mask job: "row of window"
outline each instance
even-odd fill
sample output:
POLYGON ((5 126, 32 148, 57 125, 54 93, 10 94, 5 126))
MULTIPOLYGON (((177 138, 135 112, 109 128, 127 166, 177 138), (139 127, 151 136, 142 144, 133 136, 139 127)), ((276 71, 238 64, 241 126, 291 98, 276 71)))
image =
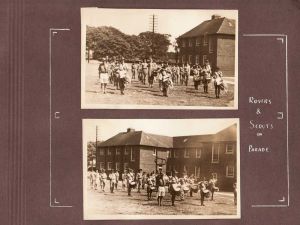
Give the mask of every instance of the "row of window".
MULTIPOLYGON (((121 169, 120 165, 121 166, 120 162, 116 162, 114 166, 113 163, 114 162, 107 162, 107 168, 105 168, 105 164, 104 162, 100 162, 100 169, 105 169, 109 170, 116 169, 114 170, 119 170, 121 169)), ((235 168, 234 166, 228 165, 226 167, 226 177, 230 178, 234 178, 235 168)), ((196 177, 201 177, 201 173, 200 166, 195 166, 193 172, 196 177)), ((190 171, 188 166, 186 165, 183 166, 183 170, 185 173, 189 173, 187 172, 190 171)), ((124 163, 124 170, 129 168, 129 163, 124 163)), ((212 174, 215 179, 219 178, 217 176, 217 173, 212 173, 212 174)), ((173 166, 172 169, 178 171, 178 170, 177 166, 173 166)), ((171 169, 170 167, 169 169, 171 169)))
MULTIPOLYGON (((191 169, 186 165, 184 165, 183 168, 183 170, 186 174, 191 175, 193 173, 196 177, 200 178, 201 176, 201 171, 200 166, 194 166, 193 170, 189 170, 191 169)), ((226 172, 226 177, 230 178, 234 178, 235 176, 235 167, 231 165, 228 165, 227 164, 225 174, 226 172)), ((174 172, 174 170, 179 171, 178 166, 174 166, 171 168, 169 168, 169 170, 172 169, 174 172)), ((212 173, 213 178, 218 179, 218 177, 217 173, 212 173)))
MULTIPOLYGON (((99 152, 100 156, 104 156, 105 154, 105 150, 107 150, 107 154, 108 156, 112 155, 114 150, 115 150, 115 155, 121 155, 121 148, 112 149, 108 148, 100 148, 99 152)), ((128 148, 130 147, 125 147, 124 151, 124 155, 130 155, 130 159, 131 161, 135 161, 135 152, 133 148, 132 147, 128 148)))
MULTIPOLYGON (((187 47, 188 45, 188 47, 199 46, 201 45, 201 38, 199 37, 195 39, 181 40, 181 45, 179 45, 183 48, 187 47)), ((213 40, 212 38, 207 36, 208 35, 204 35, 202 38, 202 44, 203 46, 207 46, 207 44, 209 48, 209 52, 212 53, 213 51, 213 40)))
MULTIPOLYGON (((202 147, 198 148, 192 149, 184 149, 184 158, 189 158, 193 157, 197 158, 201 158, 202 151, 202 147), (192 156, 192 151, 193 153, 196 152, 192 156)), ((220 146, 222 146, 218 143, 216 143, 212 145, 212 158, 211 162, 214 163, 219 163, 220 146)), ((136 157, 135 152, 132 147, 130 148, 129 149, 128 147, 124 149, 124 155, 129 155, 130 153, 130 161, 134 162, 136 157)), ((225 153, 226 154, 233 154, 234 152, 234 144, 226 144, 225 153)), ((170 150, 168 156, 170 158, 180 158, 179 151, 175 150, 170 150)), ((115 154, 117 155, 121 155, 121 148, 116 148, 115 150, 115 154)), ((105 149, 101 147, 100 152, 100 156, 104 156, 105 154, 105 149)), ((112 155, 113 149, 107 148, 107 155, 112 155)), ((156 154, 156 149, 154 149, 154 154, 156 154)))
MULTIPOLYGON (((192 64, 192 57, 194 56, 190 55, 184 55, 184 53, 181 57, 181 63, 183 64, 187 63, 192 64)), ((200 57, 199 55, 195 55, 195 64, 201 65, 205 64, 205 61, 209 59, 208 58, 207 55, 203 55, 202 58, 201 64, 200 61, 200 57)))
MULTIPOLYGON (((219 163, 220 146, 222 146, 219 144, 213 144, 212 147, 212 163, 219 163)), ((234 152, 234 144, 226 144, 225 154, 233 154, 234 152)), ((175 150, 169 152, 169 158, 179 158, 179 152, 175 150)), ((195 158, 201 158, 202 148, 196 148, 195 151, 195 155, 194 153, 195 158)), ((191 149, 185 149, 184 152, 184 158, 188 158, 193 157, 191 154, 191 149)))
MULTIPOLYGON (((120 162, 116 162, 114 166, 113 163, 114 162, 107 162, 107 168, 105 168, 105 164, 104 162, 100 162, 100 169, 105 169, 110 170, 114 169, 120 171, 121 167, 119 166, 121 165, 120 162)), ((129 163, 124 163, 124 170, 129 168, 129 163)))

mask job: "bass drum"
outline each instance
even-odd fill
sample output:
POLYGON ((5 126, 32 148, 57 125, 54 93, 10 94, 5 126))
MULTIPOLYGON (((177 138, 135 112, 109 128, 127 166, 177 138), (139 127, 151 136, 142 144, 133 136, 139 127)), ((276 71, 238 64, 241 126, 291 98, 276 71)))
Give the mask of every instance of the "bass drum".
POLYGON ((189 191, 189 187, 185 186, 183 188, 184 193, 188 193, 189 191))
POLYGON ((177 184, 172 184, 170 190, 172 191, 170 192, 174 192, 176 195, 180 195, 181 186, 177 184))
POLYGON ((205 198, 209 198, 211 194, 209 190, 208 191, 207 189, 203 191, 204 193, 205 198))
POLYGON ((131 188, 135 188, 136 186, 136 182, 133 181, 129 183, 129 184, 131 188))
POLYGON ((199 185, 194 185, 190 187, 192 188, 191 189, 193 193, 197 193, 199 189, 198 186, 199 185))

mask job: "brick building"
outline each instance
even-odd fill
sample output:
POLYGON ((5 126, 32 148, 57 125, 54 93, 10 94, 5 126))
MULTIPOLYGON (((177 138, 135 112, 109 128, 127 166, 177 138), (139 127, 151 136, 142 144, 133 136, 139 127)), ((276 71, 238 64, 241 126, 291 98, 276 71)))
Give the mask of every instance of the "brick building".
POLYGON ((234 76, 235 72, 235 35, 236 25, 234 19, 229 19, 225 17, 221 17, 217 15, 213 15, 210 20, 205 21, 189 31, 183 34, 177 38, 177 42, 179 51, 178 54, 179 62, 182 63, 196 64, 203 65, 205 60, 208 59, 213 69, 217 66, 222 70, 225 76, 234 76))
POLYGON ((189 175, 193 174, 200 178, 206 177, 206 180, 210 178, 212 174, 218 179, 218 184, 221 190, 231 190, 237 174, 236 167, 237 163, 236 144, 237 137, 236 132, 236 124, 235 124, 215 134, 171 137, 146 133, 142 131, 136 131, 132 129, 127 129, 127 132, 122 132, 99 144, 96 154, 96 167, 109 170, 116 169, 122 172, 127 168, 131 168, 136 171, 140 168, 147 172, 155 171, 157 164, 163 164, 163 171, 170 174, 175 170, 179 172, 179 177, 185 174, 189 175))

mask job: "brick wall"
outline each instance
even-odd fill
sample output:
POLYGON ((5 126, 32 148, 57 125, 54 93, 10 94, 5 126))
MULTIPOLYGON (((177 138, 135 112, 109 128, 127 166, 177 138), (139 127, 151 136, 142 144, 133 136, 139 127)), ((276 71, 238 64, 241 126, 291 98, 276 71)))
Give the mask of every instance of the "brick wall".
MULTIPOLYGON (((184 153, 185 149, 176 149, 172 150, 178 152, 178 158, 174 158, 174 154, 173 153, 167 162, 167 171, 172 171, 174 167, 178 174, 178 176, 184 176, 184 165, 187 170, 187 175, 195 174, 195 166, 197 170, 200 166, 200 178, 202 181, 205 176, 206 181, 210 179, 212 173, 216 173, 218 180, 217 186, 223 191, 232 191, 232 186, 236 179, 236 142, 220 142, 219 151, 219 161, 216 163, 212 163, 212 147, 213 143, 203 143, 201 150, 201 157, 196 159, 196 148, 189 148, 189 158, 184 157, 184 153), (234 166, 234 177, 232 178, 226 177, 226 166, 234 166), (234 144, 234 154, 226 154, 226 144, 234 144)), ((215 145, 215 149, 218 147, 215 145)))
POLYGON ((221 70, 222 71, 224 76, 228 76, 232 77, 234 76, 235 66, 235 40, 233 36, 226 35, 222 35, 217 37, 217 65, 221 70))
MULTIPOLYGON (((139 157, 140 163, 140 168, 144 170, 142 171, 149 173, 153 171, 155 171, 156 167, 155 160, 155 156, 153 156, 155 148, 157 151, 157 156, 161 158, 167 158, 167 149, 150 147, 148 146, 140 146, 140 159, 139 157)), ((164 165, 163 167, 163 171, 165 174, 166 170, 166 165, 164 165)), ((159 159, 158 162, 159 164, 159 159)))

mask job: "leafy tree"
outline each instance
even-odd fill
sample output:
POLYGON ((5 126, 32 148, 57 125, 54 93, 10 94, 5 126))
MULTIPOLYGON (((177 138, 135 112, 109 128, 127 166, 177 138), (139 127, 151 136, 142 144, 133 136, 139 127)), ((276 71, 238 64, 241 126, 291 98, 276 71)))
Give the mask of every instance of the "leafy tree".
POLYGON ((108 56, 108 57, 121 56, 129 60, 141 59, 150 57, 151 55, 154 59, 165 60, 167 57, 167 53, 169 45, 171 44, 169 40, 170 35, 148 32, 143 32, 138 35, 127 35, 115 28, 111 27, 104 26, 100 27, 91 27, 87 26, 87 30, 86 43, 87 48, 93 50, 95 59, 99 59, 108 56))

